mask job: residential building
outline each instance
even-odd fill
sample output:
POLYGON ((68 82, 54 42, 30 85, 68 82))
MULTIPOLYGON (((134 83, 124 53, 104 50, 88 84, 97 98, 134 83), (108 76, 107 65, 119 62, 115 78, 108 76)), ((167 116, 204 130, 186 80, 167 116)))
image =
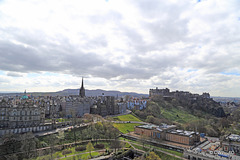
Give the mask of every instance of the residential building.
POLYGON ((147 100, 145 99, 137 98, 133 97, 128 101, 127 102, 127 108, 131 110, 133 109, 140 110, 145 109, 147 105, 147 100))

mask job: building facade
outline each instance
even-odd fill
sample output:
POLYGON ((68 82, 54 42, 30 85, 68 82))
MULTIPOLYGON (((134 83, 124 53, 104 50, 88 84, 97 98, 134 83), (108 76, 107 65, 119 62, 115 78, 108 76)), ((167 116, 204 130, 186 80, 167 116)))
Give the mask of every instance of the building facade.
POLYGON ((140 110, 145 109, 147 105, 147 100, 145 99, 136 98, 132 98, 128 101, 127 102, 127 108, 131 110, 133 109, 140 110))
POLYGON ((74 116, 81 117, 85 114, 88 113, 88 114, 90 113, 90 109, 93 104, 94 101, 90 98, 85 97, 83 98, 79 96, 68 96, 67 98, 66 96, 64 100, 62 100, 61 105, 63 109, 65 116, 70 117, 74 116))
POLYGON ((113 96, 101 96, 97 97, 94 101, 95 101, 93 107, 91 107, 91 112, 89 113, 93 114, 97 114, 102 116, 113 115, 119 114, 119 106, 121 109, 121 111, 125 111, 124 107, 125 108, 126 106, 121 103, 117 104, 115 101, 115 97, 113 96))
POLYGON ((198 133, 191 131, 189 131, 177 130, 175 125, 170 125, 162 124, 161 126, 151 125, 146 125, 136 126, 134 132, 139 135, 143 135, 148 137, 156 139, 169 141, 171 142, 178 143, 186 145, 193 145, 196 143, 200 141, 200 136, 198 133))
POLYGON ((168 141, 174 142, 177 143, 189 145, 193 145, 198 142, 200 141, 200 134, 197 133, 192 131, 175 130, 169 130, 166 134, 166 138, 164 138, 168 141))
POLYGON ((0 127, 3 128, 11 128, 26 127, 37 126, 44 122, 45 116, 45 109, 36 104, 29 102, 28 103, 27 101, 23 103, 13 104, 5 102, 1 102, 0 105, 0 127))

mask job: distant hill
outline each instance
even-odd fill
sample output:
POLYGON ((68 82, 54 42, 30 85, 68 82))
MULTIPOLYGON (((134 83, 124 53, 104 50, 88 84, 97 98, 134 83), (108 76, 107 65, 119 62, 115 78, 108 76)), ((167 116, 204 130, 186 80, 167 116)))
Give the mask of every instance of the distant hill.
MULTIPOLYGON (((96 90, 86 90, 86 96, 102 96, 104 93, 104 96, 115 96, 122 97, 126 95, 128 95, 136 97, 148 97, 148 94, 141 94, 133 92, 126 92, 114 91, 110 91, 98 89, 96 90)), ((79 93, 79 89, 64 89, 64 90, 56 92, 27 92, 28 95, 39 96, 57 96, 57 95, 61 96, 78 95, 79 93)), ((23 93, 0 93, 0 95, 5 95, 12 96, 19 95, 23 95, 23 93)))
POLYGON ((240 104, 240 97, 212 97, 214 101, 215 100, 217 102, 221 102, 225 103, 230 102, 234 102, 240 104))
MULTIPOLYGON (((141 94, 133 92, 127 92, 113 91, 109 91, 98 89, 96 90, 85 90, 86 94, 86 96, 100 96, 104 95, 107 96, 116 96, 121 97, 127 95, 133 96, 136 97, 140 97, 145 96, 143 97, 148 97, 148 94, 141 94)), ((79 93, 79 89, 65 89, 65 90, 57 92, 55 93, 58 95, 66 96, 67 95, 78 95, 79 93)))

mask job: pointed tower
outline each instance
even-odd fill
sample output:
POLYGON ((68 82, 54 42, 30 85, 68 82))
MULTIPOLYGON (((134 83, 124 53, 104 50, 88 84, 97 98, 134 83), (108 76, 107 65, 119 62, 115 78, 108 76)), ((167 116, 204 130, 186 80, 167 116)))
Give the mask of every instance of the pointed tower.
POLYGON ((80 98, 81 97, 85 97, 85 91, 83 83, 83 76, 82 79, 82 83, 79 93, 80 98))

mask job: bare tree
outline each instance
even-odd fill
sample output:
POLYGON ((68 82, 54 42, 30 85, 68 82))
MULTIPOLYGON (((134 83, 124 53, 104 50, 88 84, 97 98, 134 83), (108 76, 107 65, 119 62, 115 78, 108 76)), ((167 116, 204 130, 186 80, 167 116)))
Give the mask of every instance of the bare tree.
POLYGON ((111 141, 111 145, 110 145, 113 150, 114 148, 116 154, 116 150, 120 148, 122 147, 122 143, 117 139, 114 139, 116 140, 111 141))
POLYGON ((54 147, 59 141, 59 140, 55 134, 50 134, 52 135, 48 136, 48 138, 47 138, 50 149, 51 158, 52 160, 52 155, 54 151, 54 147))
POLYGON ((33 134, 32 132, 27 132, 29 133, 26 133, 20 136, 21 146, 21 150, 23 153, 23 155, 24 157, 30 159, 28 158, 32 158, 36 156, 36 152, 34 150, 38 149, 37 148, 37 140, 33 134))

